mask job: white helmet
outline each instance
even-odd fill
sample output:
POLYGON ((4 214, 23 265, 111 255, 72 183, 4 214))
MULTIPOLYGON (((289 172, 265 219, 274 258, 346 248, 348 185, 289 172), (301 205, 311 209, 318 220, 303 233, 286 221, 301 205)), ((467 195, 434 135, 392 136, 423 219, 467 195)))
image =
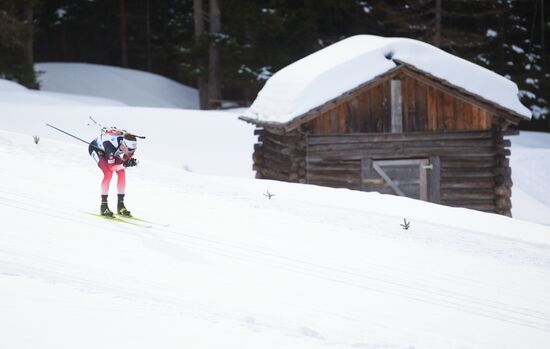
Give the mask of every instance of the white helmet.
POLYGON ((135 151, 137 148, 137 140, 133 137, 131 137, 135 139, 133 140, 126 139, 126 134, 125 137, 123 139, 123 143, 130 152, 135 151))

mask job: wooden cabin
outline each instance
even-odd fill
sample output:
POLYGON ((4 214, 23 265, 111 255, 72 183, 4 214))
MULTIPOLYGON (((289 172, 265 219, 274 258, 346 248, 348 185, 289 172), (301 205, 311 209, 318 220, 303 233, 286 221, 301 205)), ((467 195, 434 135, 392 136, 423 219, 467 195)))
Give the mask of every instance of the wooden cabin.
POLYGON ((462 207, 511 216, 511 169, 509 163, 510 141, 503 138, 508 134, 517 134, 516 126, 525 115, 509 109, 407 63, 394 59, 395 67, 285 122, 267 121, 245 115, 240 118, 255 124, 258 141, 254 148, 253 165, 257 178, 271 179, 399 195, 451 206, 462 207))

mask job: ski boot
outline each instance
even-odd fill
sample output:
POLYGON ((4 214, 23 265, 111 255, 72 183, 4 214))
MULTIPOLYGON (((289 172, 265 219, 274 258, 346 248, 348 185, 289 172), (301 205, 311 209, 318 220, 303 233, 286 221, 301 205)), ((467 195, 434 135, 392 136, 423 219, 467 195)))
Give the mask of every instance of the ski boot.
POLYGON ((107 195, 102 195, 102 197, 100 209, 100 214, 103 216, 111 217, 113 216, 113 212, 110 210, 108 206, 107 195))
POLYGON ((118 194, 117 212, 120 216, 121 215, 129 217, 132 217, 131 212, 126 209, 124 202, 124 194, 118 194))

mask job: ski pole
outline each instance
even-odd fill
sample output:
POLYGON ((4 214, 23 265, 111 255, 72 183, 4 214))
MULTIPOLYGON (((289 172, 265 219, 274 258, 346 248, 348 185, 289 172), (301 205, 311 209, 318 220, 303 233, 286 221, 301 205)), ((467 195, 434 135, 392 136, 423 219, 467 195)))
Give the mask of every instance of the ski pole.
POLYGON ((56 130, 74 138, 95 148, 99 148, 84 140, 71 134, 60 129, 52 125, 48 124, 45 125, 48 126, 56 130))
MULTIPOLYGON (((89 118, 95 125, 100 127, 102 131, 107 129, 109 128, 105 127, 99 123, 91 116, 89 116, 89 118)), ((133 134, 138 138, 142 139, 146 139, 146 137, 145 136, 141 136, 133 134)), ((128 133, 128 131, 124 130, 119 130, 126 133, 128 133)), ((117 129, 118 130, 116 127, 112 127, 113 129, 117 129)), ((91 125, 89 124, 88 124, 89 126, 91 125)))
MULTIPOLYGON (((94 124, 100 128, 102 130, 107 129, 104 127, 94 119, 93 120, 92 116, 89 116, 89 118, 93 123, 94 124)), ((89 124, 88 122, 88 126, 91 126, 90 122, 89 124)))

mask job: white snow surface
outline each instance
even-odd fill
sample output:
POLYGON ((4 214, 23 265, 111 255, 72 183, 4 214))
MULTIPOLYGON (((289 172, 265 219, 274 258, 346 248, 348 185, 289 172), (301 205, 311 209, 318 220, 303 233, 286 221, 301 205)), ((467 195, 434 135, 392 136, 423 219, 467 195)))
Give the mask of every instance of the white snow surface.
POLYGON ((164 77, 147 72, 119 67, 82 63, 45 63, 37 63, 34 68, 38 73, 42 91, 58 92, 92 96, 115 100, 126 105, 165 108, 199 109, 198 93, 196 89, 186 86, 164 77))
MULTIPOLYGON (((89 118, 91 116, 98 122, 107 127, 113 126, 147 137, 138 141, 138 159, 168 164, 188 171, 215 175, 252 177, 252 155, 254 142, 253 127, 237 119, 239 114, 228 111, 205 111, 159 108, 119 107, 90 105, 73 107, 49 105, 31 105, 25 106, 13 104, 0 106, 0 128, 31 135, 71 142, 79 144, 79 141, 46 126, 47 122, 90 143, 100 132, 100 128, 94 125, 89 118)), ((78 154, 68 154, 68 156, 76 156, 87 155, 87 145, 83 144, 78 154)))
POLYGON ((46 105, 105 105, 103 106, 125 105, 122 103, 111 99, 67 93, 61 93, 40 91, 29 89, 15 82, 7 80, 0 79, 0 104, 7 105, 37 105, 41 106, 46 105))
POLYGON ((0 207, 4 220, 0 235, 0 348, 44 348, 400 348, 546 348, 550 343, 550 227, 464 209, 449 208, 415 200, 385 195, 253 179, 196 175, 145 157, 139 167, 128 170, 127 206, 139 217, 166 224, 145 228, 105 220, 85 213, 98 210, 100 173, 79 144, 43 138, 36 146, 27 134, 0 131, 0 207), (409 231, 400 228, 404 216, 412 223, 409 231), (271 200, 262 195, 266 190, 276 194, 271 200))
MULTIPOLYGON (((547 348, 550 343, 550 227, 526 221, 387 195, 247 178, 251 176, 253 128, 237 119, 237 113, 94 105, 37 105, 0 102, 0 210, 3 217, 0 243, 0 348, 16 349, 129 348, 366 348, 370 349, 453 348, 547 348), (101 173, 89 156, 85 144, 44 126, 46 121, 87 140, 97 135, 97 128, 87 125, 89 114, 102 123, 146 134, 136 153, 140 166, 128 169, 126 206, 138 217, 157 222, 148 228, 104 220, 86 213, 98 211, 101 173), (401 228, 404 217, 412 224, 408 231, 401 228), (264 194, 268 191, 276 195, 269 200, 264 194), (36 145, 32 135, 42 136, 36 145)), ((550 218, 544 195, 534 197, 537 191, 548 191, 550 134, 524 133, 511 139, 514 193, 521 191, 513 212, 520 205, 527 220, 537 213, 550 218), (539 171, 541 181, 521 180, 525 173, 539 171)), ((111 184, 110 207, 116 207, 115 177, 111 184)))
POLYGON ((27 89, 23 86, 15 82, 3 79, 0 79, 0 91, 5 92, 10 91, 26 91, 27 89))
POLYGON ((530 132, 522 131, 519 136, 510 137, 512 144, 510 163, 512 170, 512 178, 513 182, 512 193, 512 212, 514 217, 550 225, 550 133, 534 132, 530 132))
POLYGON ((370 35, 358 35, 343 40, 307 56, 275 73, 266 83, 249 109, 242 115, 259 121, 278 124, 290 122, 295 118, 350 90, 383 74, 397 66, 396 60, 401 61, 481 97, 519 114, 528 119, 531 118, 531 111, 519 102, 517 85, 509 80, 485 68, 450 54, 426 43, 411 39, 401 38, 387 38, 370 35))

